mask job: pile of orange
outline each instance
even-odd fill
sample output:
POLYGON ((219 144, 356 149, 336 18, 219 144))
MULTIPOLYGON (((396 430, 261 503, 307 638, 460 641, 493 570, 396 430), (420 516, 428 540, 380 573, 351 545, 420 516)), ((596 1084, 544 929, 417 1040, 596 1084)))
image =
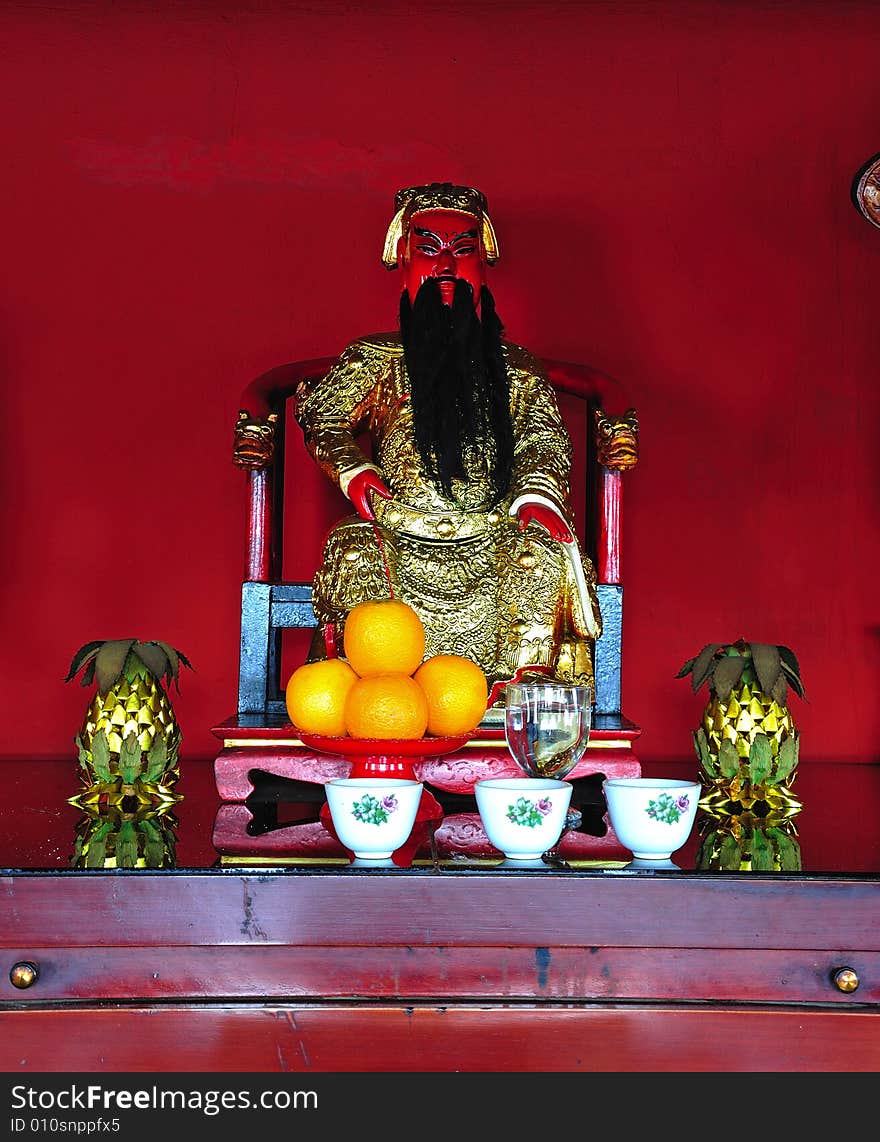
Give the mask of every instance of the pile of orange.
POLYGON ((435 655, 423 661, 426 643, 423 623, 413 608, 398 599, 370 600, 353 607, 346 618, 343 638, 345 657, 304 664, 292 673, 286 689, 286 704, 292 723, 304 732, 320 735, 385 740, 458 735, 475 730, 485 712, 488 699, 488 682, 481 668, 468 658, 452 654, 435 655))

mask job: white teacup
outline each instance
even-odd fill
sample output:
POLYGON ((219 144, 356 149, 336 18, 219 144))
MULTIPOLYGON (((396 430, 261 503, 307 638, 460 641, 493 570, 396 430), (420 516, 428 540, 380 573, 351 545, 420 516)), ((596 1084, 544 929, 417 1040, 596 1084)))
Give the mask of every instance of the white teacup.
POLYGON ((513 777, 477 780, 474 785, 474 792, 481 821, 489 842, 510 860, 537 860, 559 840, 563 830, 572 793, 572 786, 568 781, 545 778, 513 777))
POLYGON ((639 860, 666 860, 686 842, 693 826, 702 790, 700 783, 684 780, 638 777, 604 779, 603 788, 610 822, 619 842, 639 860))
POLYGON ((415 780, 364 777, 333 779, 325 783, 328 808, 337 837, 344 847, 352 851, 356 859, 386 860, 408 840, 417 816, 423 785, 415 780))

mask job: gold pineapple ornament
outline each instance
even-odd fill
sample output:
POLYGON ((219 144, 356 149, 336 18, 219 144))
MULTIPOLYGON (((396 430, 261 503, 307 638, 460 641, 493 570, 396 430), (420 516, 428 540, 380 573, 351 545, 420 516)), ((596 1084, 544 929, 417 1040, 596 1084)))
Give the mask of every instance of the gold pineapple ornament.
POLYGON ((690 674, 694 694, 706 683, 710 695, 698 728, 692 735, 706 791, 699 805, 714 817, 751 812, 759 816, 785 819, 798 813, 803 806, 792 790, 798 762, 799 738, 787 701, 789 688, 806 700, 797 658, 788 647, 739 640, 729 644, 709 644, 680 668, 677 679, 690 674))
POLYGON ((71 681, 81 670, 83 687, 97 682, 97 691, 87 709, 79 734, 74 739, 79 751, 80 775, 84 789, 114 796, 135 796, 145 803, 154 799, 172 801, 180 799, 172 790, 179 777, 180 729, 167 692, 172 681, 179 692, 179 667, 193 668, 183 653, 162 641, 141 641, 134 638, 89 642, 76 651, 65 681, 71 681))

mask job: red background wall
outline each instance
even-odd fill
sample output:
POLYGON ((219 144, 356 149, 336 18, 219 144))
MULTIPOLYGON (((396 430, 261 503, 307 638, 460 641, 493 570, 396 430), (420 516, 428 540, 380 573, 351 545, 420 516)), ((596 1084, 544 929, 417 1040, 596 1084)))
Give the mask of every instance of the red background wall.
MULTIPOLYGON (((789 645, 799 655, 809 703, 793 698, 805 759, 878 760, 878 278, 880 235, 852 206, 849 189, 860 165, 880 148, 877 60, 880 7, 871 3, 375 3, 67 2, 45 6, 7 2, 0 9, 0 213, 4 226, 0 356, 5 428, 0 464, 3 593, 3 757, 73 755, 72 739, 91 691, 62 682, 73 653, 85 640, 130 636, 170 640, 194 661, 175 700, 189 757, 212 756, 211 726, 235 708, 245 477, 231 462, 231 436, 241 390, 256 374, 285 361, 335 354, 355 335, 394 327, 399 283, 378 262, 397 187, 446 178, 485 190, 504 255, 490 280, 509 336, 546 356, 589 363, 618 378, 641 420, 641 465, 624 480, 624 711, 643 727, 642 755, 655 759, 691 757, 690 733, 704 702, 675 671, 706 642, 746 638, 789 645)), ((336 491, 318 488, 290 578, 312 576, 323 520, 346 510, 336 491)))

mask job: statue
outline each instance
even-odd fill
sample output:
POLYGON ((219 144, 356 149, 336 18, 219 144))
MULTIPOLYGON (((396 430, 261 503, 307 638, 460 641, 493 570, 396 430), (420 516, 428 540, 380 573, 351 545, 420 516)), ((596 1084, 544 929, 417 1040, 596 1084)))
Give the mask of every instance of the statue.
POLYGON ((497 262, 500 252, 483 193, 473 188, 437 183, 400 189, 384 245, 383 263, 402 276, 398 332, 364 336, 349 344, 325 378, 300 384, 294 399, 294 414, 312 458, 350 500, 356 512, 331 529, 314 582, 313 605, 319 626, 308 658, 343 652, 346 612, 362 600, 394 596, 408 602, 421 617, 427 632, 426 656, 454 652, 480 664, 496 691, 510 679, 546 674, 567 681, 593 683, 593 644, 602 631, 593 564, 579 547, 571 516, 570 485, 572 446, 551 385, 533 354, 506 339, 487 282, 487 267, 497 262), (357 444, 363 430, 370 434, 371 456, 357 444))

